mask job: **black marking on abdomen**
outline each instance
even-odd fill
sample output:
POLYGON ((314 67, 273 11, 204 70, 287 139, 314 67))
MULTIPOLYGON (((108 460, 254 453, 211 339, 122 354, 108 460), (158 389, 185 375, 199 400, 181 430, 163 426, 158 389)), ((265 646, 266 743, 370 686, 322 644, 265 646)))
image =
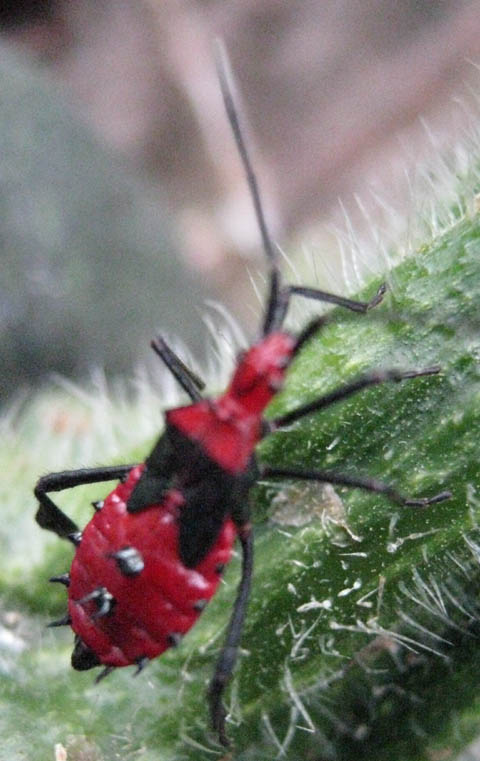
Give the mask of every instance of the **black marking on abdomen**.
POLYGON ((60 583, 67 587, 70 585, 70 577, 69 573, 64 573, 64 574, 53 576, 49 578, 49 582, 60 583))
POLYGON ((167 639, 169 646, 173 647, 177 647, 180 643, 183 637, 182 633, 172 632, 167 637, 167 639))
POLYGON ((82 605, 93 600, 98 610, 91 616, 93 620, 112 614, 116 604, 116 601, 112 594, 108 591, 106 587, 98 587, 90 593, 75 602, 80 605, 82 605))
POLYGON ((126 576, 137 576, 144 568, 144 561, 142 555, 136 548, 130 546, 126 546, 109 556, 114 558, 121 573, 126 576))

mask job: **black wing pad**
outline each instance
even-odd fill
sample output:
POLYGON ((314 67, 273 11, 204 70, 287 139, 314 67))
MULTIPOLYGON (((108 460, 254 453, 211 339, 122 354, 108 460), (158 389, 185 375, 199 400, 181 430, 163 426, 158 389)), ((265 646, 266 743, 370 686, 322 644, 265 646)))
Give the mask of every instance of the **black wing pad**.
POLYGON ((181 560, 185 566, 192 568, 198 565, 212 548, 216 541, 223 524, 231 509, 230 497, 232 489, 228 482, 234 477, 225 478, 225 474, 212 472, 210 477, 189 488, 185 492, 186 504, 181 510, 179 520, 179 551, 181 560))
POLYGON ((204 470, 202 477, 197 483, 187 486, 184 490, 186 504, 181 510, 179 520, 179 549, 182 562, 188 567, 194 567, 200 563, 212 548, 227 517, 231 517, 237 525, 242 525, 249 520, 249 510, 248 493, 256 478, 256 471, 254 464, 245 472, 238 474, 229 473, 207 458, 208 462, 208 470, 204 470))
POLYGON ((176 467, 178 459, 167 429, 160 438, 145 463, 145 469, 133 490, 127 504, 127 510, 132 513, 139 512, 162 501, 164 495, 170 486, 176 467))
POLYGON ((132 492, 127 505, 128 512, 138 512, 162 501, 165 492, 170 488, 176 488, 182 491, 212 477, 212 473, 221 469, 203 451, 200 443, 192 440, 173 426, 168 426, 145 462, 145 469, 132 492))
POLYGON ((237 475, 224 470, 205 454, 200 443, 191 440, 172 426, 168 426, 146 461, 146 467, 129 499, 127 507, 129 512, 138 512, 160 502, 169 488, 179 489, 185 497, 185 504, 182 508, 179 519, 179 549, 180 557, 185 566, 192 568, 199 564, 215 544, 225 519, 231 515, 236 522, 242 523, 248 520, 248 492, 255 479, 254 467, 250 468, 244 473, 237 475))

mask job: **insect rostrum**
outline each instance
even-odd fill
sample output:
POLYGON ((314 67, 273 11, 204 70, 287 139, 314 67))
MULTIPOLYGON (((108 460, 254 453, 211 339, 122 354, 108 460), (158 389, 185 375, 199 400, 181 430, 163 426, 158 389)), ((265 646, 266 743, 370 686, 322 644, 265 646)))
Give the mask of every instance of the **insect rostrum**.
POLYGON ((386 382, 437 374, 438 366, 415 370, 390 369, 368 373, 317 399, 266 423, 263 417, 264 409, 283 386, 289 365, 311 336, 321 330, 326 318, 314 318, 296 337, 282 328, 291 299, 295 296, 327 302, 364 314, 381 302, 385 290, 382 286, 369 302, 358 302, 308 287, 283 285, 275 251, 267 229, 256 179, 242 135, 223 60, 218 68, 227 113, 244 166, 256 212, 269 271, 269 291, 259 340, 240 357, 227 390, 216 399, 202 397, 204 384, 158 336, 151 345, 192 401, 190 405, 166 411, 164 431, 144 463, 67 471, 40 477, 34 492, 40 504, 36 517, 38 524, 75 544, 75 553, 70 573, 51 578, 67 586, 69 614, 53 625, 70 624, 76 636, 71 665, 80 671, 103 665, 99 679, 119 666, 136 665, 138 671, 169 647, 177 646, 215 593, 237 537, 240 541, 243 557, 241 578, 224 644, 208 692, 212 724, 222 744, 228 745, 222 696, 234 668, 248 601, 253 565, 253 538, 249 512, 249 491, 258 478, 296 478, 339 484, 382 493, 401 506, 424 506, 448 498, 448 492, 417 499, 404 497, 391 486, 363 476, 354 477, 326 470, 307 470, 259 465, 255 459, 255 446, 266 436, 370 386, 386 382), (83 532, 53 502, 48 494, 82 484, 119 479, 119 484, 104 500, 94 503, 95 513, 83 532))

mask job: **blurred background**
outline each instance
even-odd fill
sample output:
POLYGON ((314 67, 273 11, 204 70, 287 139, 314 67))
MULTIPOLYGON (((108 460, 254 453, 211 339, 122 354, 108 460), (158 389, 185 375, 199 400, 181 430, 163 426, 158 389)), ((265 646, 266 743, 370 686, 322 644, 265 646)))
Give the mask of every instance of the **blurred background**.
POLYGON ((206 299, 225 303, 248 333, 254 331, 260 305, 250 281, 264 266, 245 181, 224 113, 213 64, 213 38, 222 36, 229 51, 272 233, 291 258, 308 249, 305 279, 339 293, 361 284, 361 273, 350 281, 332 228, 364 230, 383 251, 382 232, 393 220, 407 218, 417 168, 469 133, 479 113, 480 5, 466 0, 322 0, 242 0, 14 0, 0 3, 0 386, 3 401, 24 386, 31 388, 53 372, 79 379, 100 365, 109 374, 128 373, 147 357, 149 338, 159 330, 186 343, 198 358, 204 353, 206 299))

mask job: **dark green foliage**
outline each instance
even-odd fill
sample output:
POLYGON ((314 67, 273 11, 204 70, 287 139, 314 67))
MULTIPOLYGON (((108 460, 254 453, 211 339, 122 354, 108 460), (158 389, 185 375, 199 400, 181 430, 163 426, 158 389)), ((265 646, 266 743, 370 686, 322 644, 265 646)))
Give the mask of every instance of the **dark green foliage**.
MULTIPOLYGON (((362 318, 335 311, 330 325, 306 347, 292 369, 285 392, 277 398, 269 413, 279 414, 373 367, 420 367, 440 363, 442 375, 377 387, 272 437, 260 449, 261 460, 278 465, 324 467, 381 478, 410 496, 428 496, 448 488, 454 493, 451 500, 424 510, 402 509, 382 497, 344 489, 337 490, 336 523, 321 518, 321 490, 312 485, 304 491, 290 484, 259 484, 254 493, 258 511, 256 571, 240 663, 230 690, 232 720, 229 729, 235 748, 230 758, 240 761, 306 760, 420 761, 453 758, 480 730, 479 700, 480 478, 478 462, 480 322, 480 221, 477 217, 459 222, 438 241, 391 272, 392 287, 384 305, 362 318), (282 494, 312 519, 301 527, 279 524, 275 509, 282 494)), ((91 759, 214 759, 215 740, 208 731, 205 687, 220 645, 238 575, 237 561, 227 571, 225 584, 181 647, 164 655, 136 680, 119 671, 95 688, 90 676, 69 671, 68 660, 72 637, 68 632, 41 632, 37 614, 45 605, 45 621, 63 613, 62 592, 41 579, 67 570, 70 548, 40 534, 33 528, 28 534, 36 549, 29 559, 10 555, 6 539, 1 560, 2 590, 24 621, 26 646, 21 654, 10 652, 3 665, 1 718, 9 744, 9 761, 20 759, 35 727, 36 760, 50 759, 55 741, 67 745, 90 748, 91 759)), ((88 502, 103 495, 96 487, 61 501, 81 523, 89 517, 88 502), (82 518, 77 507, 80 499, 86 507, 82 518)), ((15 454, 27 463, 22 482, 35 483, 37 463, 25 438, 15 454)), ((34 503, 22 493, 22 507, 33 519, 34 503)), ((92 463, 98 463, 101 453, 91 452, 92 463)), ((47 446, 42 467, 49 467, 47 446)), ((18 482, 8 484, 14 493, 18 482)))

